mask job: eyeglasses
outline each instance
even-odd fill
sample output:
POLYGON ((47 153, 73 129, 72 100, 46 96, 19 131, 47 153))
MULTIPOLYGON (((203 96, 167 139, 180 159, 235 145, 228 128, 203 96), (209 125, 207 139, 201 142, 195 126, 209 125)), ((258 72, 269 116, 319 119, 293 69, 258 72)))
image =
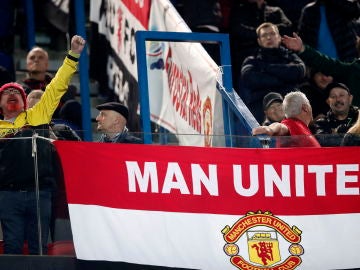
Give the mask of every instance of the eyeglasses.
POLYGON ((3 94, 7 95, 14 94, 20 94, 20 91, 18 89, 14 88, 9 88, 5 90, 4 89, 3 94))

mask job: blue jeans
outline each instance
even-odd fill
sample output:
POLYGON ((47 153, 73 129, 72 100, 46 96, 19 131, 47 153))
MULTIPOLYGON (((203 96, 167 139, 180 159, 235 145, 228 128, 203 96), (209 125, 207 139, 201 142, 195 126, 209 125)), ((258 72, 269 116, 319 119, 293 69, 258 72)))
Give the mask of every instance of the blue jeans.
MULTIPOLYGON (((6 191, 0 190, 0 218, 3 232, 4 242, 4 254, 22 254, 23 250, 24 240, 28 241, 29 254, 39 254, 39 244, 37 215, 36 196, 35 191, 6 191)), ((51 215, 51 201, 52 191, 40 191, 39 197, 40 216, 43 254, 47 254, 47 244, 49 233, 49 227, 51 215)))

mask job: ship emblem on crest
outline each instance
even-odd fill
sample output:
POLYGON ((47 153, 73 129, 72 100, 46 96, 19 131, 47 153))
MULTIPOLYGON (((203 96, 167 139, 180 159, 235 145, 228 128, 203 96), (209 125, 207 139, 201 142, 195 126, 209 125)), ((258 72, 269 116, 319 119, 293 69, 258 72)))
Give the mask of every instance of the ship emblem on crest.
POLYGON ((300 256, 304 254, 304 250, 301 244, 301 230, 295 226, 290 227, 287 223, 268 212, 249 212, 244 216, 235 222, 232 226, 226 225, 221 231, 226 243, 223 248, 224 252, 230 257, 230 262, 239 269, 271 269, 275 270, 288 269, 296 269, 302 262, 300 256))

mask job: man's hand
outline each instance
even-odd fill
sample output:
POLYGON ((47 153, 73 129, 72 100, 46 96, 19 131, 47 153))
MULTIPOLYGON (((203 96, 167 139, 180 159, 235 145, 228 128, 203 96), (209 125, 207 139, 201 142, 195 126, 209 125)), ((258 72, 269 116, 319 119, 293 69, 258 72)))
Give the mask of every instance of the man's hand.
POLYGON ((293 33, 293 37, 292 37, 285 35, 282 38, 282 42, 287 48, 296 52, 303 52, 305 48, 304 47, 303 43, 300 37, 295 33, 293 33))
POLYGON ((77 54, 81 54, 82 51, 85 46, 86 42, 81 36, 75 35, 74 35, 71 40, 71 50, 72 52, 77 54))
POLYGON ((286 136, 290 135, 289 132, 289 130, 287 126, 283 124, 278 122, 275 122, 268 126, 260 126, 253 129, 252 132, 253 135, 260 135, 262 134, 272 136, 286 136))
POLYGON ((258 126, 260 127, 253 128, 252 131, 252 135, 260 135, 265 134, 271 136, 273 135, 273 133, 272 129, 268 126, 258 126))

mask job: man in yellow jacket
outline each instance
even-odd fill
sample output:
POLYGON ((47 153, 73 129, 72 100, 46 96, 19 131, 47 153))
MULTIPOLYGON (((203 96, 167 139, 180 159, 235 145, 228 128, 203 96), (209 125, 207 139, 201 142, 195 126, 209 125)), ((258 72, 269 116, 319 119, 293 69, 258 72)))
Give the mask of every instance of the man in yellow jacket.
POLYGON ((58 176, 60 175, 58 161, 51 143, 43 137, 48 137, 49 130, 48 126, 62 96, 66 91, 73 75, 76 71, 78 59, 85 45, 85 40, 79 36, 74 36, 71 41, 71 48, 62 65, 46 89, 39 102, 31 108, 27 108, 26 96, 23 87, 16 83, 7 83, 0 87, 0 114, 4 117, 0 122, 0 219, 3 232, 5 254, 22 254, 24 241, 27 241, 29 254, 46 254, 51 216, 52 198, 58 176), (36 154, 33 159, 34 148, 32 137, 35 131, 42 137, 35 137, 36 147, 36 154))
POLYGON ((9 134, 16 132, 16 130, 26 125, 36 126, 49 123, 56 108, 62 96, 66 91, 73 75, 76 71, 78 59, 85 45, 85 40, 79 36, 74 36, 71 41, 71 49, 65 59, 63 64, 59 69, 49 85, 46 87, 46 91, 37 105, 29 109, 26 108, 26 96, 23 88, 20 84, 12 83, 4 84, 0 89, 0 105, 1 113, 4 118, 0 123, 0 137, 4 137, 9 134))

